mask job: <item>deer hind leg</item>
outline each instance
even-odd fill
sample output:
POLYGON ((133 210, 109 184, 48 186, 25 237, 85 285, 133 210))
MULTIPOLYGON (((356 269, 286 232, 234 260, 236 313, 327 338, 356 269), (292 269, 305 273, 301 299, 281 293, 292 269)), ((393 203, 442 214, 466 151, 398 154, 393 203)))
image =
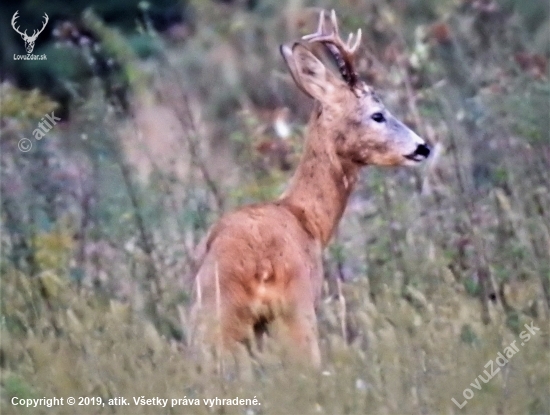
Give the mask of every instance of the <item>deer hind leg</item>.
POLYGON ((280 327, 279 336, 283 338, 283 342, 287 346, 292 357, 301 362, 308 362, 317 368, 320 367, 321 361, 320 351, 318 341, 318 334, 316 314, 313 305, 304 306, 300 304, 294 311, 284 315, 281 319, 279 323, 283 327, 280 327))
POLYGON ((208 304, 210 302, 204 302, 201 304, 195 303, 191 310, 191 324, 190 344, 199 348, 205 345, 215 346, 220 350, 230 351, 234 349, 235 344, 240 343, 248 339, 253 331, 253 326, 248 322, 241 319, 231 305, 208 304))
POLYGON ((244 343, 253 331, 252 325, 242 320, 231 306, 220 306, 221 315, 217 315, 212 311, 216 305, 203 302, 202 306, 195 304, 192 310, 192 326, 190 349, 194 359, 201 369, 231 377, 236 376, 244 380, 252 380, 253 372, 248 351, 244 343))

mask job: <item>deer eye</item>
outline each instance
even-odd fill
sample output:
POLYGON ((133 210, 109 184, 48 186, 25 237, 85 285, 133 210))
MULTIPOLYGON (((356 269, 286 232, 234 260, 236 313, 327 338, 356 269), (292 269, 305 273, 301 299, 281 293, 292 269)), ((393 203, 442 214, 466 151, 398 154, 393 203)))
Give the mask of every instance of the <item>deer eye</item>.
POLYGON ((375 113, 371 116, 371 119, 378 123, 381 123, 386 121, 386 120, 383 114, 379 112, 375 113))

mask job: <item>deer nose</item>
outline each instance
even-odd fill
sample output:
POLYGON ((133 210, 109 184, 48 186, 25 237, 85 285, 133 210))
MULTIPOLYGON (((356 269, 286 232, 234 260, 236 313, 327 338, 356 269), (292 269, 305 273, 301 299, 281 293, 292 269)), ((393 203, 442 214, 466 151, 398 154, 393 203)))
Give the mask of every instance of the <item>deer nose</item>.
POLYGON ((404 156, 404 157, 408 159, 416 162, 420 162, 426 159, 429 155, 431 151, 429 146, 427 144, 423 143, 422 144, 418 144, 416 148, 413 152, 409 154, 404 156))
POLYGON ((429 156, 431 151, 429 146, 426 144, 419 144, 413 154, 426 158, 429 156))

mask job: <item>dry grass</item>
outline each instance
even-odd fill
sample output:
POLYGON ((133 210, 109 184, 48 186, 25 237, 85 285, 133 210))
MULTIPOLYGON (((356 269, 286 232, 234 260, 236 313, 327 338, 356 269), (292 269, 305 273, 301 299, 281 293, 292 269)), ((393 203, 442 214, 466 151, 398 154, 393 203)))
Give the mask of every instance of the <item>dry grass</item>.
MULTIPOLYGON (((347 325, 352 336, 348 345, 339 333, 338 302, 326 300, 320 309, 323 364, 321 373, 298 367, 286 367, 280 356, 273 350, 235 370, 227 370, 224 376, 216 375, 217 365, 213 362, 200 365, 188 356, 185 347, 160 335, 151 323, 138 316, 131 306, 112 300, 101 300, 89 293, 58 285, 56 296, 58 307, 39 316, 30 311, 19 314, 18 326, 32 328, 25 337, 5 327, 2 333, 2 358, 7 364, 3 371, 3 413, 256 413, 260 414, 315 413, 460 413, 450 398, 463 402, 462 393, 479 374, 483 375, 484 365, 518 337, 506 324, 503 314, 494 309, 495 321, 488 327, 480 322, 480 303, 442 281, 428 296, 413 290, 414 301, 408 301, 388 288, 378 297, 376 306, 369 301, 369 288, 361 283, 346 284, 344 293, 348 303, 347 325), (82 396, 109 398, 126 397, 132 405, 125 407, 61 407, 22 410, 8 404, 13 396, 30 398, 82 396), (201 399, 199 406, 164 409, 133 405, 132 397, 201 399), (228 406, 208 408, 202 399, 216 398, 257 398, 262 405, 248 408, 228 406)), ((462 412, 492 414, 545 413, 548 407, 549 362, 547 320, 534 319, 541 331, 530 339, 500 372, 471 399, 462 412)), ((29 279, 11 272, 3 281, 4 298, 14 305, 24 302, 36 310, 47 306, 43 301, 36 301, 38 286, 23 287, 29 279)), ((517 325, 529 324, 533 319, 522 315, 517 325)))

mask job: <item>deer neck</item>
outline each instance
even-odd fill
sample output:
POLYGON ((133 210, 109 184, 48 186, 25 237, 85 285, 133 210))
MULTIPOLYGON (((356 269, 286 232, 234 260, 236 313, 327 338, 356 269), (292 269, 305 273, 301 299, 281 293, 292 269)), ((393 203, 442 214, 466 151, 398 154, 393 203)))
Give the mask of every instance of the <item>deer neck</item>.
POLYGON ((330 117, 325 115, 319 106, 313 113, 308 126, 305 148, 298 166, 287 190, 280 198, 279 203, 290 209, 308 232, 324 246, 328 243, 338 224, 345 209, 349 196, 353 189, 358 177, 360 166, 352 161, 345 160, 337 155, 335 147, 337 136, 342 134, 337 131, 327 127, 330 117))

